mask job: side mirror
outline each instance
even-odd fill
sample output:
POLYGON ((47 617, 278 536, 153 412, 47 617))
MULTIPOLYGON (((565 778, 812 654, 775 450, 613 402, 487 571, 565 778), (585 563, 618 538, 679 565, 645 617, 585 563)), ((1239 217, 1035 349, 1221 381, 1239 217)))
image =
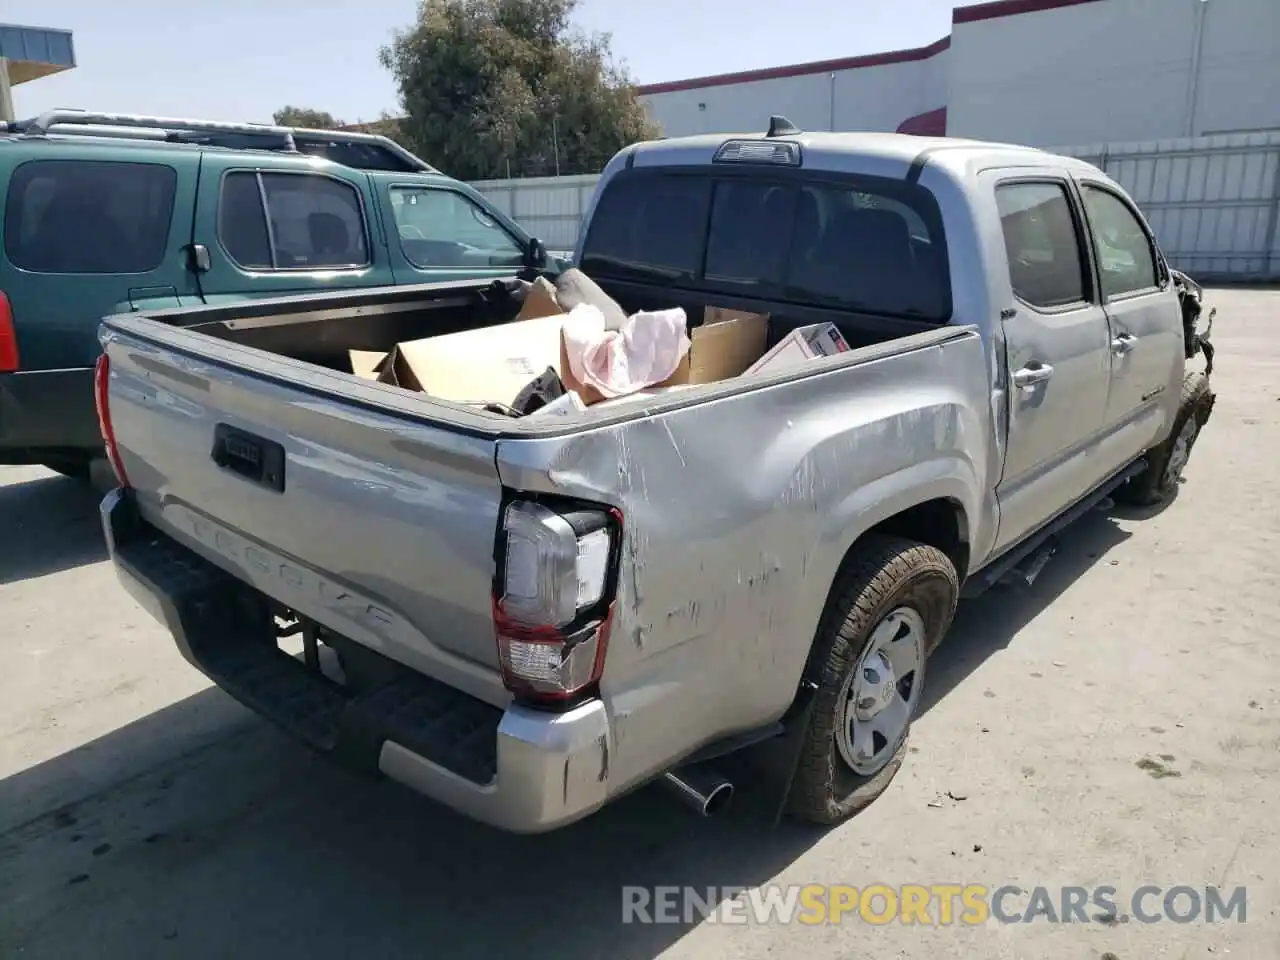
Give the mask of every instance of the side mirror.
POLYGON ((530 238, 526 252, 526 266, 532 269, 541 269, 545 267, 547 263, 547 252, 544 244, 538 238, 530 238))

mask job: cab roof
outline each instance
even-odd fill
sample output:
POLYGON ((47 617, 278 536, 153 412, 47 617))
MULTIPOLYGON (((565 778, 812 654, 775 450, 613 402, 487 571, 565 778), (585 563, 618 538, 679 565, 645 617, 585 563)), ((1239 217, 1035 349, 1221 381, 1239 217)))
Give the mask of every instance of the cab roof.
POLYGON ((1084 160, 1056 155, 1034 147, 953 137, 923 137, 909 134, 870 132, 805 132, 797 130, 781 118, 772 118, 772 134, 759 132, 700 135, 643 142, 621 153, 627 167, 692 166, 723 162, 727 151, 742 145, 757 152, 769 145, 794 144, 798 149, 791 161, 775 161, 817 171, 874 173, 901 178, 928 163, 959 170, 1008 165, 1038 167, 1091 168, 1084 160))

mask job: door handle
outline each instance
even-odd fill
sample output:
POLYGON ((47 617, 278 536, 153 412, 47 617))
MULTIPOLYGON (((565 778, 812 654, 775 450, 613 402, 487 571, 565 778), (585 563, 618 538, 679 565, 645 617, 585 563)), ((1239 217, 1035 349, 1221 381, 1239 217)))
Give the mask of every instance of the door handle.
POLYGON ((1049 380, 1052 376, 1054 371, 1051 365, 1037 363, 1017 370, 1012 376, 1013 382, 1017 387, 1028 390, 1049 380))
POLYGON ((1114 338, 1111 342, 1111 347, 1114 353, 1121 355, 1128 353, 1133 347, 1137 341, 1137 337, 1128 333, 1121 333, 1114 338))
POLYGON ((207 246, 201 243, 194 243, 187 246, 188 265, 189 269, 197 273, 210 272, 212 264, 210 252, 207 246))

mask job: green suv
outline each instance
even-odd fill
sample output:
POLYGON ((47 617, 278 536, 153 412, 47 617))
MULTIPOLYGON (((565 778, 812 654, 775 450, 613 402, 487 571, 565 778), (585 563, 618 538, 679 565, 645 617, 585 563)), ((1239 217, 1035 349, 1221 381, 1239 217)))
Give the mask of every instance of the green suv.
POLYGON ((440 173, 390 140, 369 134, 59 110, 28 121, 0 125, 0 200, 3 204, 0 252, 0 464, 42 464, 71 475, 85 475, 102 452, 92 384, 99 322, 107 314, 336 290, 496 277, 553 267, 543 246, 471 188, 440 173))

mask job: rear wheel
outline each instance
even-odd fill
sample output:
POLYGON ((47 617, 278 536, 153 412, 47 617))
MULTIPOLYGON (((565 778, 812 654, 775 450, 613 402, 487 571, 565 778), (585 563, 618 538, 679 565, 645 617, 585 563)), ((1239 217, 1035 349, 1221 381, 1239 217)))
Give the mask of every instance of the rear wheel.
POLYGON ((856 549, 835 584, 821 622, 813 656, 820 689, 789 800, 792 814, 822 824, 836 824, 868 805, 886 789, 905 757, 908 734, 922 696, 926 658, 948 629, 958 601, 958 578, 951 560, 936 548, 900 538, 872 536, 856 549))
POLYGON ((1121 487, 1114 498, 1133 505, 1143 506, 1159 504, 1171 498, 1177 489, 1201 429, 1210 415, 1214 402, 1208 378, 1203 372, 1192 371, 1184 377, 1179 408, 1169 438, 1147 453, 1148 466, 1143 472, 1121 487))

